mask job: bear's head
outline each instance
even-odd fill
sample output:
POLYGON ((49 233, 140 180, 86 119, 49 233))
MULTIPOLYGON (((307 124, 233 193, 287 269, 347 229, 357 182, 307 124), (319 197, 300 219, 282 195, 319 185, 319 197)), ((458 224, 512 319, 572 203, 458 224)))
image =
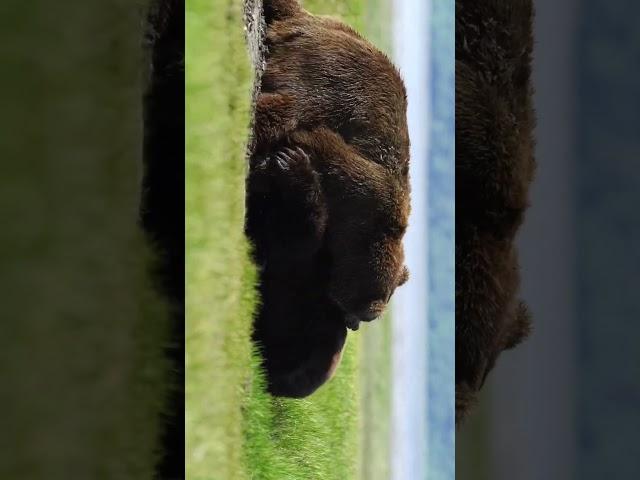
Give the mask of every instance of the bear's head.
POLYGON ((404 261, 403 237, 407 227, 410 206, 408 177, 406 172, 396 174, 388 171, 384 177, 384 188, 362 189, 345 195, 339 204, 330 209, 327 233, 327 244, 330 254, 328 289, 330 298, 343 310, 348 328, 356 330, 361 321, 369 322, 379 317, 383 312, 396 288, 408 280, 409 273, 404 261))
MULTIPOLYGON (((383 54, 374 54, 370 62, 377 68, 365 72, 351 71, 360 89, 351 102, 331 105, 331 114, 317 122, 303 124, 287 139, 309 154, 314 168, 320 175, 323 194, 327 204, 327 222, 323 247, 328 251, 328 295, 344 313, 348 327, 355 330, 361 321, 372 321, 382 314, 396 288, 408 280, 408 271, 404 263, 403 237, 407 226, 410 207, 409 160, 409 136, 407 122, 407 103, 406 90, 398 72, 383 54)), ((339 90, 331 94, 339 99, 339 90)), ((313 104, 314 98, 304 103, 313 104)))

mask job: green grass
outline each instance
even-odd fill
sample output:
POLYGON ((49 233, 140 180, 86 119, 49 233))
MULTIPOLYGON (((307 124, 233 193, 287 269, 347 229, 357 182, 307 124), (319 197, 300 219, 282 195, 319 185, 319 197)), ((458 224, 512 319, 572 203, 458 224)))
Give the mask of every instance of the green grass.
POLYGON ((365 480, 387 480, 390 476, 390 423, 391 401, 391 320, 386 314, 383 318, 360 329, 361 343, 359 361, 359 377, 360 393, 359 404, 360 412, 358 478, 365 480))
POLYGON ((252 376, 250 333, 251 317, 255 300, 253 289, 255 274, 248 257, 248 247, 243 234, 244 196, 243 191, 245 143, 248 131, 251 75, 243 38, 240 0, 188 0, 186 4, 186 339, 186 382, 187 474, 189 479, 248 479, 244 456, 242 405, 246 402, 246 388, 252 376))
MULTIPOLYGON (((371 333, 350 334, 342 363, 335 378, 306 400, 274 399, 265 393, 256 355, 252 351, 250 339, 251 320, 257 299, 254 290, 256 275, 249 258, 249 247, 243 235, 245 156, 253 78, 243 37, 242 0, 187 0, 187 33, 186 56, 187 80, 187 222, 187 359, 186 399, 187 445, 187 476, 189 480, 222 479, 350 479, 369 471, 367 456, 379 453, 378 465, 387 465, 388 403, 388 377, 389 355, 374 355, 388 340, 388 322, 362 329, 371 333), (364 432, 381 436, 364 447, 360 439, 364 432), (370 416, 380 414, 373 424, 360 414, 366 410, 370 416), (365 354, 371 361, 363 369, 360 356, 365 354), (367 379, 377 381, 373 388, 367 379), (363 400, 363 390, 370 394, 363 400)), ((338 15, 361 31, 365 24, 365 1, 316 0, 304 2, 305 7, 315 13, 338 15)))

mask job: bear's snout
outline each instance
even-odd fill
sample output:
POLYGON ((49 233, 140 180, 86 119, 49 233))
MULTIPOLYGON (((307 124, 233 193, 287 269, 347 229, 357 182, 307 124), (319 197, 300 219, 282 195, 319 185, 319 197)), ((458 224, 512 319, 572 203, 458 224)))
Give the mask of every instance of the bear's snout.
POLYGON ((348 320, 346 325, 353 330, 357 330, 360 322, 370 322, 378 318, 384 311, 388 301, 379 300, 369 302, 362 307, 356 309, 347 316, 348 320))
POLYGON ((387 304, 387 300, 379 300, 372 302, 367 306, 359 311, 357 315, 362 321, 369 322, 374 320, 380 316, 383 312, 387 304))
POLYGON ((346 312, 345 323, 348 328, 354 331, 358 330, 360 322, 370 322, 378 318, 384 311, 388 302, 388 298, 387 300, 379 300, 368 302, 362 307, 346 312))

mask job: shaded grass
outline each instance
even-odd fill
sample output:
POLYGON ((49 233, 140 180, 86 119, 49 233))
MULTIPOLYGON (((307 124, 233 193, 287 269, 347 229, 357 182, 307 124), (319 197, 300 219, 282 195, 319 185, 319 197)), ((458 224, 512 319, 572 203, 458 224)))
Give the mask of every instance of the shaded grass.
MULTIPOLYGON (((249 122, 252 75, 242 33, 242 0, 187 0, 186 86, 187 102, 186 240, 187 244, 187 377, 186 381, 187 475, 190 480, 217 479, 349 479, 362 471, 359 439, 367 424, 361 423, 360 334, 349 336, 342 363, 334 379, 306 400, 275 399, 265 393, 263 379, 250 340, 251 319, 257 300, 254 291, 256 273, 249 259, 249 247, 243 234, 245 153, 249 122)), ((305 7, 315 13, 338 15, 360 30, 364 27, 365 1, 316 0, 304 2, 305 7)), ((368 411, 373 415, 375 408, 386 408, 387 391, 379 385, 372 390, 383 400, 369 403, 368 411)), ((371 362, 365 374, 377 379, 379 363, 371 362)), ((372 345, 377 349, 388 337, 378 335, 372 345)), ((385 434, 383 419, 380 427, 366 431, 385 434)), ((368 451, 386 451, 382 446, 368 451)))

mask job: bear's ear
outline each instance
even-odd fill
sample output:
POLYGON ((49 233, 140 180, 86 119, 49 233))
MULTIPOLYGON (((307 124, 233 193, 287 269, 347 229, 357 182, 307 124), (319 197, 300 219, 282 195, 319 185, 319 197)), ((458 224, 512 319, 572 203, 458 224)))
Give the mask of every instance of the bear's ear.
POLYGON ((408 266, 404 266, 401 273, 397 286, 399 286, 403 285, 408 281, 409 277, 409 271, 407 267, 408 266))

